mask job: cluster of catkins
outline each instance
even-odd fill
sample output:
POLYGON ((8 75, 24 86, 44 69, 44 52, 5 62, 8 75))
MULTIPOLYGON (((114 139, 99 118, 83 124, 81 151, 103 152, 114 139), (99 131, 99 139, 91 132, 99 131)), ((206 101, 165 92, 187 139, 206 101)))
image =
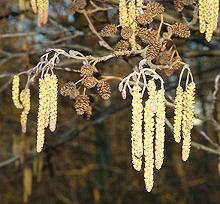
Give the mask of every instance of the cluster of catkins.
POLYGON ((38 26, 40 27, 45 24, 47 23, 48 19, 48 14, 49 4, 49 0, 30 0, 31 5, 32 9, 35 14, 38 14, 38 26))
MULTIPOLYGON (((165 122, 166 118, 165 113, 165 95, 164 82, 158 74, 150 69, 146 68, 145 69, 141 68, 139 72, 135 71, 123 79, 119 85, 119 89, 122 93, 122 97, 126 99, 126 89, 128 87, 133 98, 132 101, 132 127, 131 136, 132 158, 132 163, 135 170, 140 171, 142 166, 142 161, 144 156, 144 175, 145 185, 148 192, 152 190, 154 181, 153 176, 155 166, 158 171, 160 169, 163 163, 164 155, 165 129, 165 122), (161 87, 158 91, 155 82, 156 79, 160 79, 161 83, 161 87), (147 87, 148 98, 143 105, 143 97, 147 87), (152 72, 154 76, 151 80, 147 81, 146 75, 152 77, 152 72), (139 79, 143 78, 143 82, 139 79), (145 132, 142 132, 143 128, 145 132)), ((192 74, 190 70, 187 66, 184 66, 181 73, 178 87, 176 91, 175 104, 174 129, 174 137, 176 142, 180 143, 182 134, 182 160, 186 161, 189 157, 191 142, 191 131, 193 127, 195 95, 195 86, 192 74), (181 77, 186 69, 188 72, 185 91, 181 86, 181 77), (191 82, 189 84, 189 78, 191 78, 191 82)))
POLYGON ((64 85, 61 89, 61 94, 65 96, 67 96, 74 100, 74 105, 77 115, 81 115, 87 117, 85 118, 90 118, 92 114, 92 107, 91 103, 95 102, 96 100, 96 95, 94 94, 87 94, 86 91, 93 88, 96 88, 98 93, 103 100, 107 100, 109 99, 111 95, 111 91, 109 83, 105 80, 102 79, 100 80, 95 77, 95 70, 96 70, 95 66, 94 66, 87 63, 81 67, 80 72, 82 79, 75 83, 73 82, 68 82, 64 84, 64 85), (80 91, 80 88, 82 88, 82 91, 80 91))
POLYGON ((213 34, 214 31, 216 30, 218 22, 219 4, 219 0, 199 0, 199 17, 200 31, 201 33, 205 33, 205 37, 208 42, 211 41, 213 34))
POLYGON ((45 137, 45 130, 48 126, 51 132, 55 131, 56 127, 57 119, 57 102, 58 84, 58 80, 56 75, 54 74, 46 74, 41 78, 39 80, 39 106, 38 110, 37 127, 37 152, 41 152, 43 148, 45 137))
POLYGON ((182 68, 182 64, 178 62, 182 60, 171 38, 173 37, 186 38, 190 37, 190 31, 187 25, 180 23, 170 24, 162 22, 161 26, 157 24, 155 17, 162 16, 165 10, 162 4, 157 2, 153 2, 143 3, 143 1, 128 1, 131 3, 127 4, 125 0, 119 0, 119 17, 120 25, 108 24, 101 30, 100 34, 104 37, 110 37, 116 34, 118 28, 121 28, 120 34, 122 38, 118 43, 114 50, 122 52, 124 51, 141 49, 147 47, 146 52, 146 58, 149 60, 154 60, 157 65, 162 65, 166 66, 165 73, 168 75, 172 74, 175 70, 182 68), (165 24, 167 31, 162 33, 161 34, 162 28, 165 24), (172 45, 169 43, 172 42, 172 45))
POLYGON ((12 99, 14 104, 17 109, 22 109, 20 120, 21 125, 23 134, 24 133, 26 133, 27 120, 30 109, 30 89, 27 87, 20 92, 19 85, 20 87, 20 77, 17 75, 16 74, 13 78, 12 83, 12 99))
POLYGON ((143 106, 142 101, 142 88, 138 85, 134 85, 132 92, 133 99, 132 100, 132 127, 131 136, 132 156, 132 160, 133 166, 135 170, 140 171, 142 164, 142 157, 144 154, 144 175, 145 185, 148 192, 152 191, 153 183, 153 172, 154 166, 159 170, 163 164, 164 154, 165 125, 165 90, 162 88, 159 90, 156 89, 156 85, 154 80, 149 80, 147 86, 149 99, 145 101, 145 106, 143 106), (144 134, 142 137, 142 130, 143 120, 144 122, 144 134))

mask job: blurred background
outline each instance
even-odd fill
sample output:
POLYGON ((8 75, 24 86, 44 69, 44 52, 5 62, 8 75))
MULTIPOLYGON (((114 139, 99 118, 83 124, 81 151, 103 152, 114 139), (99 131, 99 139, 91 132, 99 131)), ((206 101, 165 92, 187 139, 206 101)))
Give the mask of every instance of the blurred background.
MULTIPOLYGON (((131 96, 123 101, 117 89, 118 81, 111 80, 112 95, 111 100, 104 102, 100 100, 93 107, 93 115, 90 120, 86 120, 76 114, 71 100, 59 94, 58 101, 58 127, 54 133, 46 132, 46 143, 43 153, 35 155, 34 151, 36 140, 36 124, 38 104, 38 85, 37 80, 31 88, 31 110, 28 120, 28 130, 25 135, 21 133, 20 122, 20 111, 13 106, 11 95, 11 80, 13 75, 33 67, 37 64, 41 55, 49 48, 61 48, 67 51, 71 49, 80 51, 85 55, 103 56, 110 53, 106 49, 99 46, 97 37, 90 31, 88 23, 82 14, 73 12, 70 8, 70 0, 55 0, 50 2, 48 24, 38 28, 36 15, 32 11, 27 0, 23 5, 20 0, 0 0, 0 204, 19 204, 24 202, 34 204, 63 204, 106 203, 122 204, 142 203, 171 204, 199 203, 206 204, 218 204, 220 199, 220 169, 219 165, 220 149, 220 89, 216 94, 216 100, 213 100, 213 91, 218 89, 219 83, 215 82, 217 76, 220 72, 220 27, 216 30, 212 41, 208 43, 198 29, 198 23, 190 26, 192 34, 188 40, 177 39, 175 42, 180 55, 184 61, 190 64, 197 85, 196 98, 196 113, 195 126, 192 134, 193 146, 191 150, 190 159, 186 162, 181 161, 181 145, 174 142, 172 131, 166 126, 165 162, 161 171, 155 171, 155 183, 151 193, 146 192, 143 177, 143 171, 137 172, 132 168, 131 159, 130 137, 131 125, 131 96)), ((101 74, 105 76, 125 77, 142 58, 133 56, 115 58, 103 63, 99 63, 97 67, 101 74)), ((98 32, 106 23, 110 22, 118 24, 118 0, 97 1, 92 2, 103 8, 112 8, 105 11, 99 10, 88 14, 98 32)), ((171 23, 192 17, 193 6, 187 7, 182 13, 178 13, 173 6, 173 1, 160 1, 166 8, 165 20, 171 23)), ((166 83, 165 87, 170 97, 174 97, 179 73, 177 70, 171 77, 161 73, 166 83)), ((59 80, 59 89, 66 81, 77 81, 79 77, 78 73, 68 72, 58 68, 56 72, 59 80)), ((78 61, 67 59, 62 59, 59 67, 79 69, 81 65, 78 61)), ((173 123, 173 107, 167 107, 167 118, 173 123)), ((118 41, 117 37, 107 39, 109 44, 113 45, 118 41)), ((26 77, 21 77, 21 87, 24 89, 26 77)), ((87 1, 87 11, 93 9, 91 2, 87 1)))

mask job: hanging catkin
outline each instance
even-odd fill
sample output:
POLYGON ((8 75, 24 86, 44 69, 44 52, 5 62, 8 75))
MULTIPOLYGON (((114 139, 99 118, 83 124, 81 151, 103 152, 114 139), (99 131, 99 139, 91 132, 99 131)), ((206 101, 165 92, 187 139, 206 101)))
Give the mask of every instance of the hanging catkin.
POLYGON ((156 119, 156 123, 155 127, 156 131, 155 142, 155 167, 159 170, 161 167, 163 163, 164 157, 164 149, 165 131, 165 91, 164 89, 160 89, 157 93, 157 106, 156 119))
POLYGON ((133 98, 132 101, 132 127, 131 136, 132 156, 132 160, 133 166, 135 170, 140 171, 142 164, 143 147, 142 136, 142 128, 143 112, 143 108, 141 94, 141 87, 137 85, 136 84, 133 88, 132 93, 133 98))
POLYGON ((36 148, 37 152, 41 152, 43 148, 45 133, 45 122, 47 121, 46 117, 47 107, 47 93, 48 95, 46 84, 44 79, 40 79, 39 82, 39 107, 38 112, 37 129, 37 146, 36 148))
POLYGON ((207 0, 199 0, 199 14, 200 32, 203 33, 207 32, 206 33, 205 37, 208 42, 211 41, 214 30, 216 30, 218 22, 219 1, 220 0, 211 0, 213 1, 207 0))
POLYGON ((131 38, 130 37, 129 41, 131 45, 132 50, 136 50, 136 45, 137 47, 135 34, 137 25, 136 20, 136 7, 135 0, 130 0, 129 4, 128 5, 128 12, 129 26, 132 30, 133 32, 131 38))
POLYGON ((183 102, 183 90, 181 86, 178 86, 176 90, 176 95, 174 104, 175 104, 174 121, 174 138, 177 143, 179 143, 181 139, 181 126, 182 118, 183 102))
POLYGON ((31 7, 34 13, 36 14, 37 12, 37 0, 30 0, 31 7))
POLYGON ((32 192, 32 170, 29 168, 25 168, 23 171, 23 202, 26 203, 28 202, 28 199, 32 192))
POLYGON ((19 96, 20 92, 19 88, 20 84, 20 77, 17 75, 16 74, 13 78, 12 85, 12 99, 14 104, 17 109, 22 109, 23 107, 21 103, 20 104, 19 96))
POLYGON ((144 0, 136 0, 136 4, 137 8, 141 8, 143 6, 144 0))
POLYGON ((148 89, 149 99, 145 102, 144 115, 144 155, 145 161, 144 174, 144 178, 146 189, 149 193, 152 190, 153 186, 153 177, 154 159, 154 155, 153 151, 154 151, 153 145, 154 133, 154 117, 156 110, 154 102, 155 101, 156 93, 156 86, 153 80, 148 81, 148 89))
POLYGON ((193 127, 194 112, 195 94, 195 85, 192 81, 189 85, 188 84, 185 93, 184 91, 183 102, 183 112, 182 131, 183 142, 182 151, 182 160, 185 161, 189 158, 190 149, 191 143, 191 130, 193 127))
POLYGON ((57 75, 51 75, 50 80, 50 96, 49 101, 50 105, 49 109, 50 107, 49 123, 49 127, 50 131, 54 132, 56 128, 57 118, 57 100, 58 84, 58 80, 56 76, 57 75))
POLYGON ((120 24, 122 27, 126 27, 129 26, 128 17, 128 8, 127 10, 126 0, 119 0, 119 20, 120 24))
POLYGON ((20 98, 23 108, 21 115, 20 122, 21 122, 22 132, 25 133, 26 133, 27 119, 28 113, 29 115, 30 107, 30 89, 27 88, 27 89, 22 90, 20 96, 20 98))

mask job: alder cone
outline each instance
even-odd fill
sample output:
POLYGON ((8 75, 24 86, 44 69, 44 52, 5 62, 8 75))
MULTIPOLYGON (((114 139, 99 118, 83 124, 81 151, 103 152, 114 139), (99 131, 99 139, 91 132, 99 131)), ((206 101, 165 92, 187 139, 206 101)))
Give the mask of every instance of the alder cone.
POLYGON ((159 54, 161 46, 161 43, 157 41, 153 42, 148 45, 147 52, 147 58, 150 59, 155 59, 158 54, 159 54))
POLYGON ((109 83, 106 81, 103 80, 99 81, 97 86, 97 90, 102 99, 107 100, 111 97, 111 89, 109 83))
POLYGON ((65 96, 69 96, 71 99, 75 99, 79 94, 79 91, 76 86, 74 82, 69 82, 65 83, 63 87, 62 87, 60 91, 61 95, 65 96))
POLYGON ((86 9, 84 8, 88 5, 87 4, 86 0, 71 0, 70 8, 73 12, 77 12, 75 11, 86 9))
POLYGON ((80 95, 76 98, 75 105, 74 105, 77 115, 82 115, 86 113, 90 108, 89 97, 86 95, 80 95))
POLYGON ((116 25, 112 24, 107 24, 107 26, 106 24, 102 30, 101 29, 100 35, 103 37, 110 37, 114 35, 117 31, 117 29, 116 25))
POLYGON ((169 28, 172 33, 177 36, 183 38, 189 38, 191 33, 190 32, 190 31, 188 26, 182 23, 176 23, 170 28, 169 28))
POLYGON ((127 40, 127 39, 131 38, 131 37, 133 33, 132 29, 128 27, 123 27, 121 31, 121 35, 123 39, 127 40))
POLYGON ((122 41, 119 41, 115 47, 115 50, 120 52, 127 51, 128 51, 130 47, 130 43, 129 42, 125 40, 120 40, 122 41))
POLYGON ((138 23, 142 25, 147 25, 151 23, 152 23, 153 19, 150 15, 145 12, 145 13, 138 15, 136 20, 137 20, 138 23))
POLYGON ((82 85, 89 89, 95 87, 97 83, 97 79, 95 77, 91 76, 87 77, 82 80, 82 85))
POLYGON ((81 68, 80 70, 81 74, 81 76, 86 76, 84 77, 92 76, 94 72, 95 68, 95 67, 89 64, 84 64, 81 68))

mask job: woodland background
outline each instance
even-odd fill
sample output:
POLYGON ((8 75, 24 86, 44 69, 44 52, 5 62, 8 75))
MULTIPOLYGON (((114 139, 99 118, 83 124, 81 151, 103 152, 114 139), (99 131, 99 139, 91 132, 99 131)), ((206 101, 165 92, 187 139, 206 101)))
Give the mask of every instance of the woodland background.
MULTIPOLYGON (((175 42, 184 61, 190 64, 197 85, 196 102, 196 111, 197 117, 192 135, 193 140, 203 146, 192 147, 190 158, 185 164, 181 159, 181 146, 174 142, 173 133, 166 127, 165 161, 162 169, 155 173, 155 183, 152 193, 146 193, 143 177, 143 172, 137 172, 132 169, 131 160, 130 137, 131 123, 129 118, 131 117, 130 97, 123 101, 117 89, 118 81, 111 81, 112 93, 111 100, 106 102, 101 101, 93 107, 94 111, 91 121, 77 117, 70 100, 59 94, 58 127, 55 133, 47 133, 46 144, 44 151, 41 155, 43 159, 43 167, 38 178, 33 178, 33 189, 28 203, 37 204, 42 203, 66 203, 101 203, 127 203, 156 203, 171 204, 194 203, 215 204, 219 203, 220 195, 219 190, 220 186, 218 166, 220 132, 219 125, 216 115, 220 113, 220 105, 213 104, 212 96, 215 78, 220 72, 220 28, 217 29, 211 43, 207 43, 203 35, 198 32, 198 23, 191 27, 192 36, 186 40, 179 39, 175 42)), ((99 56, 109 52, 99 46, 97 37, 91 32, 84 17, 78 13, 73 14, 69 8, 69 1, 61 0, 50 1, 49 20, 48 24, 40 29, 37 25, 36 17, 29 7, 24 10, 19 9, 18 0, 0 0, 0 204, 18 204, 23 202, 23 170, 27 167, 32 167, 34 161, 37 157, 32 151, 35 145, 36 131, 36 122, 38 103, 38 87, 37 82, 31 87, 32 91, 31 100, 32 109, 29 117, 27 134, 22 136, 19 122, 20 112, 14 108, 11 98, 11 76, 36 65, 40 57, 47 48, 61 48, 66 50, 75 49, 87 55, 91 54, 99 56), (23 152, 20 164, 18 160, 19 156, 14 154, 13 147, 18 140, 23 152)), ((128 74, 141 58, 137 57, 119 57, 97 65, 103 75, 124 77, 128 74)), ((100 1, 93 1, 101 7, 113 7, 106 11, 98 11, 89 15, 96 29, 100 30, 106 22, 118 23, 117 1, 100 1)), ((182 15, 175 10, 172 1, 160 1, 166 8, 165 18, 168 22, 183 21, 182 15)), ((78 74, 57 69, 56 73, 59 79, 59 88, 67 81, 74 81, 78 79, 78 74)), ((166 82, 166 90, 174 97, 178 72, 169 77, 163 75, 166 82)), ((77 69, 81 66, 77 61, 65 59, 60 66, 77 69)), ((192 7, 188 7, 184 14, 190 16, 193 11, 192 7)), ((172 123, 173 109, 167 108, 168 114, 172 123)), ((108 39, 109 44, 116 44, 117 38, 108 39)), ((220 102, 220 91, 217 98, 220 102)))

